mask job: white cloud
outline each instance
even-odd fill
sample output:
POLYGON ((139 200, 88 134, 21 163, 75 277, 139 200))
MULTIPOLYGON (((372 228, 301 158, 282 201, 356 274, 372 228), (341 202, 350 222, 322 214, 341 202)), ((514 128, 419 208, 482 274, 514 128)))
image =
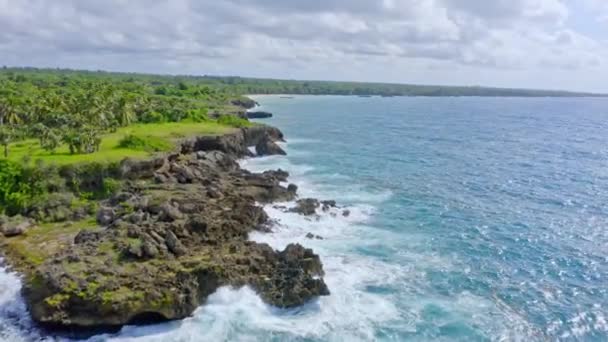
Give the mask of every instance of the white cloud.
MULTIPOLYGON (((328 78, 355 77, 365 80, 395 80, 395 73, 371 71, 381 64, 388 70, 404 70, 402 82, 411 81, 408 77, 427 70, 452 70, 454 75, 474 66, 477 70, 515 70, 550 73, 556 70, 605 70, 606 47, 566 26, 572 10, 561 0, 321 0, 296 1, 274 0, 128 0, 24 0, 18 1, 0 0, 0 63, 15 65, 63 66, 158 72, 197 73, 243 73, 268 77, 328 78), (370 68, 368 73, 345 69, 354 64, 370 68)), ((604 1, 586 0, 589 6, 601 6, 604 1)), ((432 83, 443 83, 438 72, 435 79, 432 83)), ((470 84, 470 79, 462 79, 460 83, 470 84)))

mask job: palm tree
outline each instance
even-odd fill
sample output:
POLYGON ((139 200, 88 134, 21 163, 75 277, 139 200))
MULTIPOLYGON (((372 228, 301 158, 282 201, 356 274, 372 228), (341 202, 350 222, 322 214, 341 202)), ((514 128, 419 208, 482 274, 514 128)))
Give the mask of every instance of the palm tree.
POLYGON ((4 157, 8 159, 9 151, 9 146, 10 144, 13 140, 15 138, 14 131, 10 126, 6 125, 2 125, 1 127, 0 125, 0 143, 4 148, 4 157))
POLYGON ((117 113, 115 113, 117 117, 118 121, 121 126, 127 126, 131 124, 135 120, 136 116, 134 110, 133 102, 132 100, 132 96, 127 96, 123 95, 118 98, 117 104, 117 113))
POLYGON ((16 97, 12 96, 8 96, 0 100, 0 126, 7 124, 16 124, 20 122, 20 118, 19 114, 17 110, 18 105, 18 101, 16 97))

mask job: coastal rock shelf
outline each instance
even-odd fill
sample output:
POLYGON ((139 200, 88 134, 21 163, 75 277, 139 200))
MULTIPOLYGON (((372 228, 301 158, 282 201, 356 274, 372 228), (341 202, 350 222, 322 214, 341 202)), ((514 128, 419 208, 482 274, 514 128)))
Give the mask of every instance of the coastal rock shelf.
POLYGON ((250 111, 246 113, 248 119, 261 119, 270 118, 274 115, 272 113, 261 111, 250 111))
MULTIPOLYGON (((124 160, 119 168, 125 183, 121 191, 99 204, 96 226, 76 231, 64 239, 65 246, 56 250, 39 265, 34 266, 21 263, 15 253, 7 252, 7 260, 25 275, 23 293, 34 321, 46 327, 56 329, 112 330, 127 324, 153 323, 187 317, 220 286, 252 286, 267 303, 284 308, 298 306, 316 297, 330 294, 322 278, 324 273, 321 261, 313 251, 295 243, 278 252, 265 244, 248 241, 248 234, 253 231, 269 231, 268 215, 256 203, 293 200, 296 196, 296 186, 285 187, 280 184, 287 180, 288 174, 282 170, 253 173, 240 168, 236 159, 252 155, 249 146, 270 145, 284 137, 278 129, 266 126, 255 126, 222 136, 205 136, 183 142, 180 152, 145 161, 124 160)), ((265 153, 280 153, 272 148, 265 153)))

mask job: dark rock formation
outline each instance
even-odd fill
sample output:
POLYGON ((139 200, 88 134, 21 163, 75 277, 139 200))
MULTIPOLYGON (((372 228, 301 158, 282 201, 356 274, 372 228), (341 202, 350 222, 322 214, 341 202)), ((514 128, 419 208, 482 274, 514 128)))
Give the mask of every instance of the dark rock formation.
POLYGON ((284 137, 282 132, 278 129, 274 127, 262 125, 258 125, 243 129, 245 139, 249 146, 254 146, 258 144, 260 140, 264 139, 268 135, 272 141, 284 141, 284 137))
POLYGON ((321 201, 322 209, 325 212, 329 211, 331 208, 335 208, 337 205, 336 206, 336 201, 332 200, 327 200, 325 201, 321 201))
POLYGON ((320 207, 320 202, 316 199, 310 198, 306 198, 304 199, 299 199, 296 203, 296 207, 289 209, 290 212, 294 212, 302 215, 309 216, 316 214, 316 209, 320 207))
POLYGON ((261 119, 270 118, 274 115, 272 113, 261 111, 256 111, 254 112, 247 112, 246 114, 248 119, 261 119))
POLYGON ((32 226, 32 222, 29 219, 20 217, 7 218, 9 217, 0 217, 0 233, 6 237, 13 237, 24 234, 32 226))
POLYGON ((255 146, 256 152, 258 156, 275 155, 286 155, 286 152, 273 141, 267 134, 263 139, 259 141, 257 145, 255 146))
POLYGON ((243 98, 236 99, 231 102, 232 104, 236 106, 245 108, 246 109, 250 109, 255 107, 258 103, 250 98, 242 97, 243 98))
MULTIPOLYGON (((77 329, 117 328, 123 325, 156 322, 187 317, 212 293, 221 285, 239 286, 248 285, 255 289, 265 301, 275 306, 288 308, 300 305, 318 296, 330 294, 322 278, 323 271, 320 259, 314 252, 299 245, 290 245, 283 251, 275 251, 268 245, 248 241, 248 234, 255 230, 267 231, 268 216, 256 203, 293 200, 296 186, 284 187, 279 183, 287 181, 288 174, 283 170, 269 171, 259 174, 240 169, 234 158, 246 155, 247 145, 266 137, 283 138, 279 130, 267 128, 241 130, 228 136, 204 137, 185 142, 180 153, 149 161, 124 161, 120 171, 128 181, 122 191, 102 203, 97 215, 97 222, 104 227, 80 231, 71 245, 50 256, 26 276, 23 292, 30 312, 35 321, 47 327, 77 329)), ((308 214, 320 206, 318 201, 301 200, 302 212, 308 214)))
POLYGON ((323 238, 321 236, 317 235, 314 234, 309 232, 310 233, 307 233, 305 237, 309 239, 312 239, 323 240, 323 238))
POLYGON ((181 153, 186 154, 198 152, 219 151, 236 158, 253 156, 248 147, 256 146, 262 142, 267 142, 284 141, 282 132, 276 128, 269 126, 259 125, 241 129, 233 133, 219 136, 204 136, 184 142, 181 147, 181 153))
MULTIPOLYGON (((320 208, 324 212, 329 212, 333 208, 337 208, 337 204, 334 200, 330 200, 320 201, 316 199, 312 198, 297 199, 296 206, 288 210, 288 212, 294 212, 306 216, 311 216, 317 214, 316 210, 320 208)), ((348 216, 350 213, 347 209, 343 213, 344 216, 348 216)), ((336 216, 333 212, 331 216, 336 216)))
POLYGON ((98 224, 102 226, 106 226, 110 224, 115 221, 116 214, 112 208, 103 208, 98 211, 96 219, 98 224))

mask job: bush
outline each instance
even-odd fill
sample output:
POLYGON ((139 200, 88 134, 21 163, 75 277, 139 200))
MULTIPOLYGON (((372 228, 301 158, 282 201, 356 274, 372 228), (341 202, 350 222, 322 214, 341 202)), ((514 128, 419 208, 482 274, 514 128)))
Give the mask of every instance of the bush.
POLYGON ((56 179, 47 173, 45 169, 39 166, 29 166, 6 160, 0 160, 0 212, 5 213, 11 216, 23 213, 36 199, 47 191, 47 179, 56 179))
POLYGON ((174 147, 173 144, 161 138, 150 136, 143 137, 135 135, 129 134, 120 140, 117 148, 123 148, 142 151, 151 152, 157 152, 170 151, 174 147))
POLYGON ((167 121, 165 117, 163 114, 157 111, 149 111, 142 115, 139 120, 144 123, 161 123, 167 121))
POLYGON ((198 123, 208 121, 209 119, 207 115, 208 110, 205 108, 201 108, 199 109, 193 109, 188 111, 185 120, 186 121, 198 123))
POLYGON ((86 197, 91 198, 103 191, 104 184, 104 180, 109 177, 117 177, 120 173, 120 163, 104 163, 92 162, 90 163, 73 164, 63 166, 59 171, 59 173, 66 183, 68 189, 80 197, 86 197))
POLYGON ((229 126, 238 128, 249 127, 253 124, 249 121, 245 119, 232 115, 220 115, 218 119, 217 120, 218 123, 229 126))
POLYGON ((121 188, 122 187, 122 183, 118 180, 111 178, 105 178, 103 181, 102 195, 105 197, 109 197, 118 192, 121 188))

